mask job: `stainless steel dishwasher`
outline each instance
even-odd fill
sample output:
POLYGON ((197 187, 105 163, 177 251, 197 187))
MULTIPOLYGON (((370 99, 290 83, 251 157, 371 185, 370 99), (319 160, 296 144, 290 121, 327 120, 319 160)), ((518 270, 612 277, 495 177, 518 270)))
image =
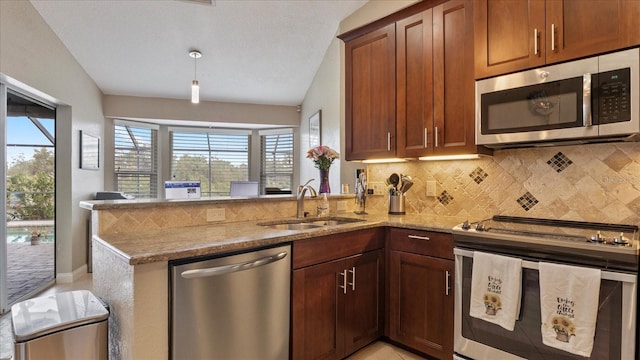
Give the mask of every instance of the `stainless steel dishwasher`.
POLYGON ((285 360, 289 358, 289 325, 290 301, 291 245, 287 245, 221 257, 170 262, 171 282, 171 359, 244 360, 285 360))

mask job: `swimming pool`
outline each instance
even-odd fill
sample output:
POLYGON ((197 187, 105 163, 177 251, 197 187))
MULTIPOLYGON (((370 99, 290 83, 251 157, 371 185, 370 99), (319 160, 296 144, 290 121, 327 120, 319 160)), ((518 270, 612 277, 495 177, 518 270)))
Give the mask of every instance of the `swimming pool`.
MULTIPOLYGON (((25 228, 7 228, 7 243, 29 243, 31 236, 31 232, 35 229, 25 228)), ((54 242, 54 227, 38 227, 37 229, 47 234, 47 236, 41 239, 41 243, 50 243, 54 242)))

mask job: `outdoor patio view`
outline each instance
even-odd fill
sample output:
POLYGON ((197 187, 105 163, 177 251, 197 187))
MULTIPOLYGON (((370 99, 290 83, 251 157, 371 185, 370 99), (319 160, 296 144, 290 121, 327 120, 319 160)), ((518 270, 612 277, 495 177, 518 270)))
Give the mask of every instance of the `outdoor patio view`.
POLYGON ((55 221, 55 111, 17 95, 9 93, 7 102, 6 185, 7 194, 5 207, 7 226, 6 250, 7 254, 7 299, 9 304, 14 303, 55 279, 55 221))

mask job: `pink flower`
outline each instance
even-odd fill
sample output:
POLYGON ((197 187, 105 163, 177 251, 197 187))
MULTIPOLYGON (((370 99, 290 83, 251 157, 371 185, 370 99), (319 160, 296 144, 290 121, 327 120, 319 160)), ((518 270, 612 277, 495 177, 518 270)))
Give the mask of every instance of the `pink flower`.
POLYGON ((319 145, 319 146, 312 148, 307 151, 307 157, 313 160, 316 168, 321 169, 329 169, 329 168, 335 159, 339 158, 339 153, 332 149, 328 146, 319 145))

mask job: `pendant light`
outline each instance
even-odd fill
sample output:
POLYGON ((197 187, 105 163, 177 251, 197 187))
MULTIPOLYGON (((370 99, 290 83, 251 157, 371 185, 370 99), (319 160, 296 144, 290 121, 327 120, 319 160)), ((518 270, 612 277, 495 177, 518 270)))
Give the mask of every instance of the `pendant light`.
POLYGON ((200 51, 196 50, 191 50, 188 55, 194 59, 194 80, 192 81, 191 94, 191 102, 195 104, 199 103, 199 84, 197 80, 197 59, 201 57, 202 57, 202 55, 200 51))

